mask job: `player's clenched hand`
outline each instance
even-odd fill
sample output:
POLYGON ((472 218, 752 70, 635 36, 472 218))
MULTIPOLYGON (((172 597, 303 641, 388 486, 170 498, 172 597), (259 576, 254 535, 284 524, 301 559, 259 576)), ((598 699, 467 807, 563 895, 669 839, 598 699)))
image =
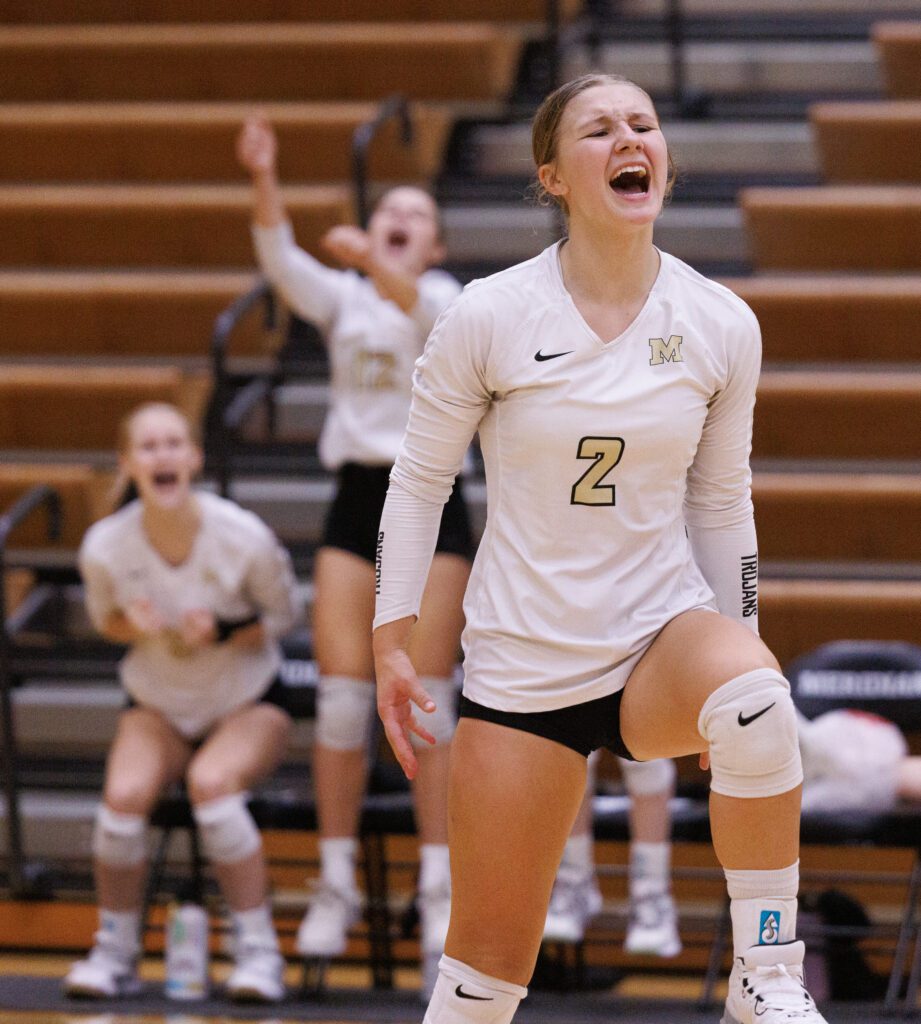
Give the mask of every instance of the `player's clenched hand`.
POLYGON ((151 638, 159 634, 165 627, 165 621, 159 610, 152 601, 146 598, 135 598, 128 603, 124 610, 124 614, 126 619, 142 638, 151 638))
POLYGON ((352 225, 337 225, 328 231, 322 238, 321 243, 325 250, 345 266, 364 271, 369 270, 370 250, 370 243, 368 234, 359 227, 352 225))
POLYGON ((205 646, 215 643, 217 639, 216 619, 213 613, 207 609, 192 609, 184 612, 180 620, 179 633, 182 640, 189 648, 196 648, 205 646))

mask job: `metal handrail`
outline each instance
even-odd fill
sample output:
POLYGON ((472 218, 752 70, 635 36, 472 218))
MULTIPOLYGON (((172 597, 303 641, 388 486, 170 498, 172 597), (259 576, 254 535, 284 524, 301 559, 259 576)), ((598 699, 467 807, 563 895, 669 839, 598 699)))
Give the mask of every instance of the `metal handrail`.
POLYGON ((560 43, 561 23, 559 0, 546 0, 544 44, 546 53, 547 67, 547 93, 554 91, 560 83, 561 47, 560 43))
POLYGON ((401 143, 406 147, 412 144, 414 135, 408 102, 401 94, 394 94, 384 100, 373 118, 356 127, 352 139, 352 166, 355 209, 357 221, 362 228, 366 227, 369 219, 370 212, 367 194, 367 157, 370 146, 378 132, 388 121, 395 119, 399 122, 401 143))
POLYGON ((684 115, 688 108, 688 99, 685 52, 685 21, 681 0, 669 0, 665 26, 671 60, 671 83, 674 108, 678 116, 684 115))
POLYGON ((0 757, 3 773, 3 786, 6 803, 6 814, 8 845, 8 874, 10 890, 15 897, 29 895, 25 869, 19 801, 18 763, 12 703, 11 643, 7 627, 5 584, 6 574, 6 545, 11 532, 40 507, 45 506, 48 511, 47 533, 50 540, 58 540, 61 534, 61 501, 58 492, 47 485, 37 485, 17 500, 14 504, 0 519, 0 734, 2 738, 0 757))
POLYGON ((229 494, 231 461, 236 425, 236 412, 229 421, 228 416, 230 411, 229 378, 227 367, 227 350, 231 335, 245 315, 260 302, 265 301, 265 326, 269 331, 276 325, 277 309, 274 293, 268 281, 260 278, 250 290, 240 295, 216 317, 212 331, 210 351, 212 370, 212 414, 208 434, 212 447, 211 453, 220 494, 225 497, 229 494))

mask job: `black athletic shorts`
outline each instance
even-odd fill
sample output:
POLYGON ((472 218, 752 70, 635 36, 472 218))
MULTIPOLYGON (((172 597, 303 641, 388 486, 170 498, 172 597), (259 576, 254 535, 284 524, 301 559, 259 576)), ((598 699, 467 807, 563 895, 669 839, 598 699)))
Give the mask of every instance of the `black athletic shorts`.
MULTIPOLYGON (((347 463, 339 469, 337 492, 326 516, 322 546, 339 548, 353 553, 370 562, 375 563, 380 521, 389 482, 390 466, 365 466, 354 463, 347 463)), ((473 554, 473 542, 466 505, 462 496, 461 483, 458 478, 444 507, 435 552, 456 554, 471 560, 473 554)))
POLYGON ((620 709, 623 689, 612 694, 590 701, 556 710, 535 712, 507 712, 480 705, 463 696, 460 700, 459 717, 475 718, 527 732, 558 742, 586 757, 596 749, 605 748, 624 759, 635 760, 623 742, 620 732, 620 709))

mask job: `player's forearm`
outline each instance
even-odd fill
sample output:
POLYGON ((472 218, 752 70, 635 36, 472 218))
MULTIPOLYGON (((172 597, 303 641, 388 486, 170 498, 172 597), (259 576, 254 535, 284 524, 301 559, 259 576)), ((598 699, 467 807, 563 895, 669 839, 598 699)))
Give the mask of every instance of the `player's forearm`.
POLYGON ((272 170, 255 172, 252 177, 253 189, 253 221, 261 227, 276 227, 286 219, 286 215, 277 174, 273 168, 272 170))
POLYGON ((117 644, 130 645, 137 643, 145 638, 145 634, 138 629, 122 611, 116 610, 109 613, 99 628, 100 633, 105 639, 117 644))

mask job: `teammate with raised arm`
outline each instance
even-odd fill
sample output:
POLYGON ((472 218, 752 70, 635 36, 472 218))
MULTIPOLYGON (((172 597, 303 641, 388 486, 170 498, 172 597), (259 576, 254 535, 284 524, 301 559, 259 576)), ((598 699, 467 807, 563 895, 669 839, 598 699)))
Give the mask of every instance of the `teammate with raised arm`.
POLYGON ((136 409, 123 423, 119 440, 120 467, 140 496, 89 528, 78 555, 90 620, 105 638, 129 648, 118 669, 130 704, 121 714, 106 768, 103 796, 92 837, 100 924, 90 956, 72 966, 63 984, 68 995, 112 998, 138 991, 141 910, 147 862, 147 819, 166 787, 184 778, 199 837, 230 910, 234 929, 234 966, 225 988, 235 1000, 277 1002, 284 996, 282 961, 268 899, 268 881, 261 836, 247 806, 247 791, 276 767, 286 748, 291 723, 277 676, 281 663, 280 638, 302 614, 289 557, 268 527, 254 514, 213 494, 192 489, 203 458, 186 417, 171 404, 149 403, 136 409))
MULTIPOLYGON (((306 957, 333 957, 345 951, 347 931, 359 914, 361 903, 355 876, 358 822, 364 793, 375 700, 371 643, 378 527, 390 470, 404 432, 410 403, 412 370, 438 314, 461 290, 455 278, 434 268, 444 257, 439 211, 431 196, 415 187, 394 187, 378 201, 366 231, 350 224, 336 227, 322 240, 326 250, 349 270, 328 268, 297 246, 285 212, 276 169, 277 142, 268 123, 255 118, 245 124, 238 141, 238 158, 251 175, 254 188, 254 240, 259 266, 293 311, 319 327, 328 349, 331 370, 330 405, 318 447, 323 466, 337 473, 337 486, 314 569, 313 642, 320 673, 313 768, 320 830, 321 878, 310 908, 297 934, 297 950, 306 957)), ((445 507, 413 647, 414 660, 427 688, 437 696, 439 710, 431 727, 438 744, 419 752, 421 767, 413 786, 420 846, 419 908, 426 988, 432 984, 447 929, 450 901, 446 808, 448 751, 456 720, 454 672, 463 624, 462 597, 469 573, 472 543, 466 510, 458 484, 445 507)))
POLYGON ((391 480, 381 525, 380 586, 374 632, 379 710, 389 741, 409 777, 418 767, 410 736, 428 736, 425 719, 438 705, 418 677, 408 649, 441 510, 472 434, 478 430, 486 467, 488 518, 465 598, 465 683, 451 761, 450 806, 453 903, 445 954, 425 1019, 428 1024, 508 1024, 523 997, 536 960, 554 875, 584 791, 587 754, 600 746, 637 761, 699 753, 711 769, 711 833, 729 885, 735 954, 723 1024, 823 1024, 803 981, 804 945, 796 939, 801 766, 790 686, 757 633, 757 597, 751 573, 757 559, 749 464, 755 392, 760 369, 760 332, 754 315, 739 298, 653 245, 653 225, 669 192, 669 154, 653 103, 639 86, 612 76, 588 74, 551 93, 534 117, 533 146, 541 189, 564 207, 568 236, 533 259, 470 286, 437 322, 416 369, 409 425, 391 480))

